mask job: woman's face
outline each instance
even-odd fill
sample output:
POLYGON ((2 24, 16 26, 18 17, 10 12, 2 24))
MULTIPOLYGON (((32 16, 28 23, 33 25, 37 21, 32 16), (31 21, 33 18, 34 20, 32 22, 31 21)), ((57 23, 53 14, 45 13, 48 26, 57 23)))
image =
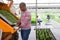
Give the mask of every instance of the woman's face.
POLYGON ((21 11, 26 11, 26 5, 22 4, 20 6, 21 11))

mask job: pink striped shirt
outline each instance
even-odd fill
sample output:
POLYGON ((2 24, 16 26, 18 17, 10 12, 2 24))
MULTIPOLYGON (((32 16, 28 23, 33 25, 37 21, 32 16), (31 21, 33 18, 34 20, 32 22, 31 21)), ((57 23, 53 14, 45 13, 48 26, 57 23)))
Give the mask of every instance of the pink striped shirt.
POLYGON ((20 27, 23 29, 28 29, 32 27, 30 27, 31 25, 31 17, 30 12, 26 11, 25 12, 21 12, 21 23, 20 27))

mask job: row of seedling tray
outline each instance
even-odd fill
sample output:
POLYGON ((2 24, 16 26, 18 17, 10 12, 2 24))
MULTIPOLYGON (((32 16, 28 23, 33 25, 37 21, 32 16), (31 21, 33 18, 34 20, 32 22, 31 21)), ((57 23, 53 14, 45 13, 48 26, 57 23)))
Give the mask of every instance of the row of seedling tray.
POLYGON ((50 29, 37 29, 36 32, 36 40, 56 40, 56 39, 52 33, 50 29))

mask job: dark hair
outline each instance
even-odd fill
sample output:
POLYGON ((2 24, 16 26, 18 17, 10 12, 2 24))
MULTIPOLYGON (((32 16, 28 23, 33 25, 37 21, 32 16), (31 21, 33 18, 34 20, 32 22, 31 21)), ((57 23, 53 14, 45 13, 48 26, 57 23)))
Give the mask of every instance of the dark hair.
POLYGON ((27 5, 23 2, 22 2, 18 5, 21 6, 23 4, 25 6, 27 5))
POLYGON ((37 17, 38 19, 38 16, 37 17))

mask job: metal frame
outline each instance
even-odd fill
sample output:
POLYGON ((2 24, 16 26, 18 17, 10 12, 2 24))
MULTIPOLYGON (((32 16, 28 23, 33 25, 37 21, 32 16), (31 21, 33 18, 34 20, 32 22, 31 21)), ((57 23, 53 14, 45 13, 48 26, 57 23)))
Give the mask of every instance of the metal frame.
POLYGON ((0 28, 0 40, 2 39, 2 30, 0 28))
MULTIPOLYGON (((39 4, 60 4, 60 2, 58 3, 36 3, 39 4)), ((28 4, 37 4, 35 3, 25 3, 28 4)), ((16 5, 20 3, 14 3, 16 5)))

